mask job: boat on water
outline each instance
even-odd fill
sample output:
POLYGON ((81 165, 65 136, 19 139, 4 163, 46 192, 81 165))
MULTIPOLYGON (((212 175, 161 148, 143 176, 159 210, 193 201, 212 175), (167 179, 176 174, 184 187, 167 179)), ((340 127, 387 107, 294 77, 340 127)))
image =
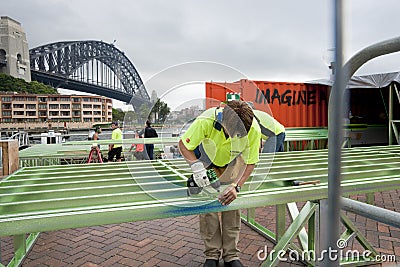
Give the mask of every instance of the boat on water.
POLYGON ((49 131, 45 133, 41 133, 40 137, 41 143, 42 144, 60 144, 65 142, 65 139, 60 132, 56 132, 53 130, 49 130, 49 131))

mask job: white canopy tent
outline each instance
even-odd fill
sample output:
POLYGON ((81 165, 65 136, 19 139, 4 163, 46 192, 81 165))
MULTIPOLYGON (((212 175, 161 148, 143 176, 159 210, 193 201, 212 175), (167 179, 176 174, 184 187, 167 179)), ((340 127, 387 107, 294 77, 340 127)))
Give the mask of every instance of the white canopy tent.
POLYGON ((348 84, 348 88, 352 89, 353 88, 381 88, 389 86, 393 82, 395 82, 400 83, 400 72, 390 72, 392 73, 387 73, 375 74, 359 76, 353 76, 350 80, 348 84))
MULTIPOLYGON (((388 73, 383 73, 366 75, 358 76, 353 76, 350 80, 347 87, 348 89, 361 88, 381 88, 389 86, 393 82, 400 83, 400 72, 392 72, 388 73)), ((305 82, 307 84, 320 84, 332 86, 334 81, 326 79, 319 79, 317 80, 313 80, 305 82)))

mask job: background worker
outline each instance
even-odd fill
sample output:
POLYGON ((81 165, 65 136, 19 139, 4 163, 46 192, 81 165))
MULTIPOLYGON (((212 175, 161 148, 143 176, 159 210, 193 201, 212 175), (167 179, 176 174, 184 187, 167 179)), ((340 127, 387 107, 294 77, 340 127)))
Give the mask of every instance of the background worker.
MULTIPOLYGON (((98 126, 97 126, 93 135, 92 140, 99 140, 99 135, 101 132, 101 128, 98 126)), ((100 145, 97 145, 97 146, 99 149, 100 151, 100 145)))
POLYGON ((98 125, 95 129, 90 131, 88 135, 88 140, 98 140, 98 134, 101 133, 101 129, 98 125))
MULTIPOLYGON (((133 153, 134 157, 138 160, 142 160, 146 159, 147 154, 146 153, 144 148, 144 144, 141 143, 135 144, 136 143, 132 144, 130 149, 129 152, 132 152, 133 149, 135 149, 133 153)), ((138 134, 140 133, 135 133, 135 138, 142 138, 142 136, 138 134)))
MULTIPOLYGON (((92 160, 92 158, 93 158, 95 162, 104 162, 104 160, 103 160, 100 148, 100 145, 96 143, 93 143, 89 155, 88 162, 89 164, 92 160)), ((101 133, 101 129, 98 125, 93 132, 94 133, 89 134, 88 139, 89 140, 99 140, 99 133, 101 133)))
MULTIPOLYGON (((190 165, 193 172, 193 178, 199 187, 210 185, 205 169, 213 168, 219 177, 221 183, 229 186, 219 195, 218 200, 222 205, 228 205, 236 199, 241 187, 250 176, 259 158, 259 144, 261 136, 259 125, 254 118, 253 111, 245 101, 229 101, 224 108, 212 108, 207 110, 197 118, 184 134, 178 144, 182 155, 190 165), (199 152, 194 151, 200 146, 199 152)), ((204 266, 209 267, 217 267, 221 254, 226 266, 238 267, 243 266, 238 257, 239 250, 237 246, 239 239, 240 227, 241 223, 239 210, 221 212, 221 221, 218 213, 200 214, 200 233, 205 245, 205 252, 206 260, 204 266)))
POLYGON ((98 126, 97 126, 93 135, 92 140, 99 140, 99 135, 101 132, 101 128, 98 126))
POLYGON ((253 110, 255 116, 260 126, 261 132, 261 138, 264 140, 262 148, 262 153, 282 152, 284 151, 285 131, 285 127, 269 114, 265 112, 258 110, 253 110))
MULTIPOLYGON (((88 136, 88 140, 99 140, 99 135, 101 132, 101 127, 99 126, 97 126, 94 131, 91 131, 88 136)), ((100 149, 100 145, 97 145, 99 149, 100 149)))
MULTIPOLYGON (((110 144, 109 147, 108 158, 108 162, 112 162, 115 156, 118 162, 121 162, 122 144, 110 144)), ((114 122, 113 121, 111 126, 113 130, 112 133, 112 140, 122 140, 123 138, 122 132, 119 127, 117 121, 114 122)))
MULTIPOLYGON (((155 129, 151 127, 151 123, 148 119, 145 124, 144 134, 144 138, 154 138, 158 137, 158 135, 155 129)), ((152 160, 154 157, 154 144, 145 144, 146 151, 148 156, 148 159, 152 160)))

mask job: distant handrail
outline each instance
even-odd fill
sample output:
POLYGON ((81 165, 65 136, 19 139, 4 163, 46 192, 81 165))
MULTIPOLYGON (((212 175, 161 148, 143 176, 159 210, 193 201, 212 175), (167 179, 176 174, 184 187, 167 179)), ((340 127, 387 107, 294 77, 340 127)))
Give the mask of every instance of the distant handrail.
POLYGON ((6 139, 7 140, 18 140, 18 144, 20 148, 23 147, 29 146, 29 140, 28 133, 23 131, 15 133, 6 139))

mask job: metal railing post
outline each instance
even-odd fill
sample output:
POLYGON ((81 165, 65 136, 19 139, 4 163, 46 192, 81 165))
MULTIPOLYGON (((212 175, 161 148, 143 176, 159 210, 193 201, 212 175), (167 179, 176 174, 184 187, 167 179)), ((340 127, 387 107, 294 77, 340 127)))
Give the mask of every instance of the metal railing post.
MULTIPOLYGON (((328 118, 329 131, 328 138, 329 142, 328 147, 329 149, 328 156, 328 225, 327 242, 324 249, 337 249, 337 242, 339 238, 340 215, 341 203, 341 191, 340 187, 341 183, 341 159, 342 155, 341 143, 343 140, 343 101, 345 88, 349 80, 353 75, 363 64, 372 59, 379 56, 400 51, 400 37, 395 38, 375 44, 363 49, 351 58, 343 65, 342 59, 343 43, 343 1, 337 0, 334 3, 334 37, 336 50, 335 51, 335 62, 336 66, 334 82, 329 103, 328 118)), ((324 266, 338 266, 340 262, 336 261, 324 261, 324 266)))
MULTIPOLYGON (((343 110, 344 90, 345 84, 344 80, 343 55, 343 1, 336 0, 334 7, 334 30, 335 54, 335 64, 337 67, 334 73, 334 82, 331 93, 328 112, 328 127, 329 131, 328 136, 328 205, 327 213, 328 217, 328 229, 326 243, 323 248, 329 250, 329 248, 336 250, 337 246, 336 242, 339 238, 340 214, 341 207, 340 203, 341 189, 340 191, 341 177, 341 162, 342 144, 344 136, 343 123, 343 110)), ((339 266, 339 259, 334 260, 328 259, 324 259, 322 263, 325 266, 339 266)))

